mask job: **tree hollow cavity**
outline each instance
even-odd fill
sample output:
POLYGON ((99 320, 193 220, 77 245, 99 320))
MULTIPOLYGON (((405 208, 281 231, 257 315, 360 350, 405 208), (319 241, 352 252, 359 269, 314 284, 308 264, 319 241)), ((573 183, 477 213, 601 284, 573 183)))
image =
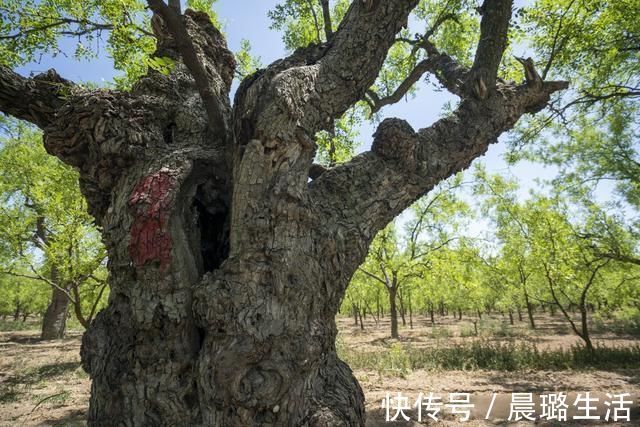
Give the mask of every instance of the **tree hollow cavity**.
POLYGON ((205 183, 198 186, 196 192, 192 205, 197 217, 197 226, 199 233, 199 238, 202 273, 212 272, 219 267, 228 255, 229 249, 229 240, 228 207, 226 202, 219 197, 219 192, 213 189, 211 183, 205 183))

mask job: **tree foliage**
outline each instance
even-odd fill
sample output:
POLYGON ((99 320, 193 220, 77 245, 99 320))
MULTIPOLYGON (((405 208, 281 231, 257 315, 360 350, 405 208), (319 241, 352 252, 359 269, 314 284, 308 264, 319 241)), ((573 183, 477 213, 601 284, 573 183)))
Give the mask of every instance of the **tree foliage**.
MULTIPOLYGON (((10 126, 9 135, 0 141, 0 163, 4 166, 0 172, 0 196, 2 200, 0 212, 0 276, 5 277, 6 287, 15 289, 21 283, 32 292, 36 291, 41 296, 33 296, 40 302, 43 295, 49 295, 51 287, 61 288, 76 307, 75 314, 86 327, 100 305, 106 301, 106 252, 92 218, 87 211, 86 202, 78 190, 78 173, 46 153, 42 145, 40 132, 23 125, 10 126)), ((25 291, 19 290, 15 295, 23 295, 25 291)))

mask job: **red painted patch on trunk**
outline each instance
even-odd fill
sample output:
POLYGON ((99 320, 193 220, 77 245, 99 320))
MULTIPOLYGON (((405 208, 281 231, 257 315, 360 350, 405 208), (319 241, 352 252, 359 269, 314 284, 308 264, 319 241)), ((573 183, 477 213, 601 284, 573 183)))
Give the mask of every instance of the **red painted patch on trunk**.
POLYGON ((151 261, 159 262, 161 271, 164 271, 171 261, 172 240, 167 225, 173 199, 173 195, 176 184, 176 178, 174 173, 167 169, 162 169, 156 173, 143 177, 136 185, 129 199, 128 204, 135 218, 130 231, 131 240, 129 246, 130 255, 136 265, 141 266, 151 261))

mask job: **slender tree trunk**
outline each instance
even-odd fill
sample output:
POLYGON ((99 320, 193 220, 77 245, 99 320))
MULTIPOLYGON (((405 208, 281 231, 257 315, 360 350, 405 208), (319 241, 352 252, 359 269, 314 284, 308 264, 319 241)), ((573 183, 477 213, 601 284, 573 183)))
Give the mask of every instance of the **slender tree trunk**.
POLYGON ((581 315, 581 338, 584 340, 586 348, 591 352, 595 351, 594 347, 592 343, 588 326, 588 315, 587 308, 583 306, 580 311, 581 315))
POLYGON ((358 326, 358 309, 355 303, 353 303, 352 306, 352 313, 354 317, 355 325, 358 326))
POLYGON ((400 313, 403 327, 406 327, 407 322, 406 322, 404 298, 403 297, 403 293, 401 290, 398 294, 399 308, 400 313))
MULTIPOLYGON (((47 309, 43 317, 42 326, 41 339, 46 340, 62 339, 65 333, 69 302, 68 296, 62 291, 56 287, 52 287, 52 297, 47 309)), ((53 266, 51 275, 51 279, 55 284, 58 280, 58 270, 53 266)))
POLYGON ((431 323, 433 326, 435 323, 435 312, 434 308, 432 304, 430 304, 429 307, 429 311, 431 323))
POLYGON ((462 320, 463 313, 461 308, 460 310, 459 308, 458 313, 458 320, 462 320))
POLYGON ((525 289, 524 297, 525 295, 525 301, 527 309, 528 316, 531 328, 536 330, 536 325, 534 320, 533 307, 530 301, 528 294, 525 289))
POLYGON ((519 305, 517 308, 518 319, 521 323, 523 321, 523 317, 521 308, 520 307, 519 305))
POLYGON ((408 295, 408 302, 409 318, 410 328, 413 329, 413 314, 412 309, 411 292, 409 292, 408 295))
POLYGON ((512 309, 509 309, 508 311, 510 323, 512 325, 514 325, 514 320, 513 313, 512 309))
POLYGON ((388 288, 389 294, 389 300, 390 310, 389 312, 391 324, 391 337, 396 339, 399 338, 398 327, 398 317, 397 313, 396 300, 397 288, 394 286, 388 288))
POLYGON ((13 320, 17 322, 19 320, 21 311, 21 304, 17 303, 13 314, 13 320))
POLYGON ((368 305, 367 304, 367 309, 368 309, 375 322, 376 326, 379 324, 379 312, 374 312, 372 308, 368 305))
POLYGON ((360 329, 362 330, 366 329, 364 327, 363 319, 362 310, 358 310, 359 316, 360 325, 360 329))

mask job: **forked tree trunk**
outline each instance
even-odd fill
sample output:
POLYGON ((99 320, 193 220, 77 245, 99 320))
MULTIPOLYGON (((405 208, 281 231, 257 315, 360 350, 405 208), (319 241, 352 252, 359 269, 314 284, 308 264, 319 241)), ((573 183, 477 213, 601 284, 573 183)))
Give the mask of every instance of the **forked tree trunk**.
MULTIPOLYGON (((147 1, 155 14, 151 25, 158 40, 156 56, 173 58, 175 66, 168 76, 152 70, 128 92, 76 87, 52 71, 27 79, 0 65, 0 110, 43 128, 46 150, 80 171, 80 185, 108 249, 110 296, 107 308, 97 315, 82 339, 82 365, 92 378, 89 426, 364 426, 364 396, 350 369, 336 354, 336 316, 350 278, 362 262, 376 233, 442 180, 467 167, 523 115, 538 111, 567 83, 532 80, 520 85, 495 80, 505 47, 512 5, 511 0, 485 0, 476 60, 470 69, 455 65, 452 58, 437 52, 421 63, 462 99, 454 113, 417 132, 401 119, 386 119, 377 128, 371 150, 329 170, 313 166, 318 131, 333 129, 333 122, 364 97, 376 80, 386 56, 419 0, 353 1, 330 43, 302 49, 243 80, 232 107, 229 96, 236 63, 222 36, 204 13, 175 14, 178 2, 147 1)), ((396 288, 390 294, 392 334, 397 337, 396 288)))

